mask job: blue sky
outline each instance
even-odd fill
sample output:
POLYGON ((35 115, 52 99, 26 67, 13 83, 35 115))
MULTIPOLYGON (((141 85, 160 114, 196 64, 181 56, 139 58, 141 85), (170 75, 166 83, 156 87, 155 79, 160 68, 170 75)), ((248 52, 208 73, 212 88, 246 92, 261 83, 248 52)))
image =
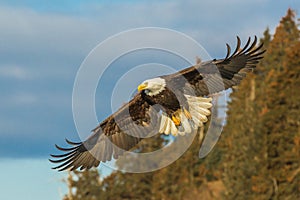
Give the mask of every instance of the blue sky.
MULTIPOLYGON (((239 35, 244 41, 248 36, 256 35, 261 36, 267 26, 273 33, 281 17, 285 15, 287 8, 300 9, 300 4, 298 0, 279 0, 275 2, 271 0, 252 0, 246 1, 232 0, 224 1, 220 0, 204 1, 195 0, 179 1, 140 1, 136 0, 124 1, 69 0, 65 1, 55 0, 51 1, 29 0, 20 1, 12 0, 0 0, 0 89, 1 93, 0 104, 0 177, 8 181, 8 184, 0 183, 0 199, 18 199, 25 197, 32 200, 41 199, 42 194, 44 199, 60 199, 60 195, 66 193, 66 186, 60 181, 66 174, 50 171, 51 164, 47 160, 49 154, 53 152, 55 143, 63 144, 63 138, 78 139, 72 115, 72 96, 73 84, 78 70, 83 60, 96 45, 110 36, 129 29, 148 26, 168 28, 187 34, 203 45, 212 57, 222 57, 225 53, 225 43, 235 44, 235 36, 239 35)), ((100 105, 97 108, 98 119, 102 120, 110 113, 110 109, 100 105)), ((109 87, 105 88, 110 95, 109 87)), ((90 129, 97 125, 92 124, 90 129)))

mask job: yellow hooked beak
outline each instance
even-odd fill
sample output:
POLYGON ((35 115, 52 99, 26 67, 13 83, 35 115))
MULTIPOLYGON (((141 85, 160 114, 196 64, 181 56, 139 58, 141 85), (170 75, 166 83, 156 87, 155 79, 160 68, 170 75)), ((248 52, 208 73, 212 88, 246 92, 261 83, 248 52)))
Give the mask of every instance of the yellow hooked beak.
POLYGON ((137 89, 138 89, 139 92, 146 89, 147 88, 147 84, 143 83, 144 84, 140 84, 137 89))

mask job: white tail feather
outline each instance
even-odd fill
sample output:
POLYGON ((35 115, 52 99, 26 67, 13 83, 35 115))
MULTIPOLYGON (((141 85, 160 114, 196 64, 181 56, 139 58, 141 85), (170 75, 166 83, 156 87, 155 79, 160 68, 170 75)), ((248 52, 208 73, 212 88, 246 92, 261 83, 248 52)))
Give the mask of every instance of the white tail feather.
POLYGON ((173 122, 172 120, 170 125, 171 127, 171 133, 173 136, 177 136, 178 132, 178 130, 176 126, 173 122))
POLYGON ((168 117, 164 114, 162 114, 160 126, 159 131, 159 133, 165 133, 165 130, 167 125, 167 121, 168 117))
POLYGON ((187 95, 184 96, 188 99, 187 100, 189 105, 189 109, 190 113, 192 116, 192 118, 196 125, 201 126, 203 126, 203 122, 204 123, 208 121, 207 115, 208 117, 211 113, 209 109, 210 108, 212 107, 212 102, 211 104, 212 98, 199 97, 187 95))
POLYGON ((185 114, 182 110, 179 115, 181 121, 181 125, 183 130, 179 130, 178 128, 170 117, 169 117, 164 113, 162 114, 161 119, 159 130, 159 133, 163 133, 167 135, 171 134, 175 136, 180 135, 184 135, 190 133, 195 129, 199 127, 202 127, 204 123, 208 121, 208 117, 211 113, 212 112, 208 109, 212 107, 212 98, 199 97, 187 95, 184 95, 187 99, 189 107, 189 112, 191 115, 192 119, 190 119, 194 122, 189 121, 189 120, 185 114))
POLYGON ((164 132, 166 135, 169 135, 171 130, 171 124, 172 122, 170 118, 167 118, 167 123, 166 128, 164 132))

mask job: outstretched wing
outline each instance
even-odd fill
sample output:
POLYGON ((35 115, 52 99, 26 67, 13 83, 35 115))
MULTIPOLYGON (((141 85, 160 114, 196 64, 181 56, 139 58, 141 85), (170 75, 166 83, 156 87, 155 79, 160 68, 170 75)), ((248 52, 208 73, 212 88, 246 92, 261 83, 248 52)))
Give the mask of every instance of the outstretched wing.
POLYGON ((158 124, 159 116, 158 109, 146 103, 142 98, 140 94, 137 94, 131 101, 126 104, 119 110, 101 123, 94 129, 92 134, 88 139, 83 142, 76 143, 65 140, 72 147, 68 148, 63 148, 57 145, 56 148, 64 152, 63 154, 57 155, 50 155, 54 158, 49 160, 52 162, 58 164, 58 166, 52 168, 61 171, 68 169, 73 170, 78 168, 83 169, 89 169, 92 167, 97 167, 101 161, 103 162, 111 160, 112 158, 116 158, 132 148, 144 138, 158 133, 158 124))
POLYGON ((237 37, 237 45, 232 55, 230 46, 226 43, 227 49, 227 54, 224 59, 214 60, 197 64, 196 65, 180 71, 170 76, 169 80, 176 80, 177 77, 182 76, 188 83, 189 87, 185 87, 191 89, 193 94, 197 96, 204 96, 222 91, 231 87, 239 84, 242 79, 246 76, 247 72, 252 71, 256 66, 256 65, 262 57, 262 54, 266 51, 262 49, 263 44, 257 45, 257 39, 256 35, 252 43, 250 37, 246 44, 241 49, 241 41, 239 37, 237 37))

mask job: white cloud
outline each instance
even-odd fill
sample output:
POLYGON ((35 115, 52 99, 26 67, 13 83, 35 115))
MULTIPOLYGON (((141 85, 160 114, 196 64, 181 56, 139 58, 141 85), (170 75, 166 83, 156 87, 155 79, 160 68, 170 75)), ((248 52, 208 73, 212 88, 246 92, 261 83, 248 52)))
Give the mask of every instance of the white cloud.
MULTIPOLYGON (((24 8, 0 7, 0 27, 1 25, 0 40, 3 48, 0 48, 0 53, 20 54, 32 56, 33 61, 40 61, 49 57, 55 56, 62 61, 73 57, 84 56, 95 46, 106 38, 121 31, 133 28, 147 26, 157 26, 171 28, 192 35, 199 41, 204 41, 205 45, 212 50, 218 47, 237 35, 244 37, 255 34, 260 34, 268 25, 273 26, 278 23, 279 17, 274 19, 274 12, 278 12, 277 16, 283 16, 286 8, 282 7, 283 12, 274 11, 273 4, 267 6, 268 0, 242 1, 233 0, 229 1, 201 1, 192 0, 188 1, 172 1, 148 2, 124 3, 89 4, 84 6, 78 11, 80 15, 46 12, 48 13, 38 12, 28 8, 24 8)), ((50 63, 55 62, 55 57, 48 62, 50 63)))
POLYGON ((27 71, 23 68, 18 66, 14 66, 14 65, 9 66, 5 65, 7 66, 0 66, 0 77, 7 78, 11 78, 21 80, 27 80, 31 78, 31 76, 28 71, 27 71))
POLYGON ((37 53, 35 55, 40 55, 49 53, 69 55, 77 55, 83 50, 79 47, 86 47, 84 36, 85 37, 89 38, 93 31, 94 24, 79 17, 60 15, 48 13, 39 13, 29 9, 16 8, 18 9, 7 7, 0 7, 0 25, 2 28, 0 35, 2 39, 2 45, 1 52, 15 52, 27 54, 37 53))
POLYGON ((25 106, 29 106, 36 105, 37 101, 38 103, 38 98, 35 94, 23 92, 19 92, 19 93, 5 95, 5 96, 1 98, 1 107, 5 107, 8 108, 11 106, 20 109, 20 107, 25 106))
POLYGON ((18 94, 12 97, 11 100, 17 105, 23 105, 23 106, 35 104, 38 100, 38 99, 35 95, 27 93, 21 93, 23 94, 18 94))

